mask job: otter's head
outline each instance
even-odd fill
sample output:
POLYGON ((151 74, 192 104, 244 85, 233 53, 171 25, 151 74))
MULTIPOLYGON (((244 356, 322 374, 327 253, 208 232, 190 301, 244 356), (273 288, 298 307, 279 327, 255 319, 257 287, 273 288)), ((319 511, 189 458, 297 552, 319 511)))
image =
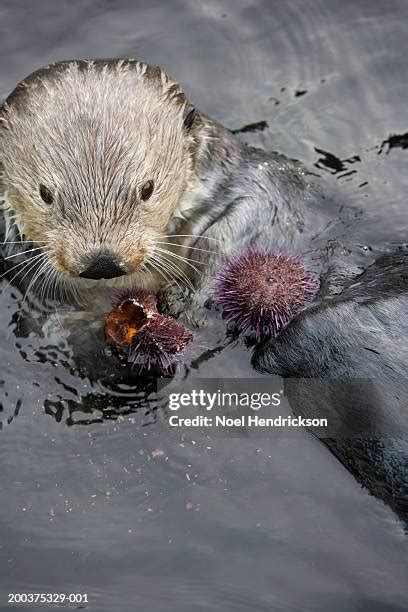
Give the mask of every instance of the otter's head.
POLYGON ((99 61, 62 62, 38 71, 21 83, 8 98, 0 114, 0 158, 4 166, 4 181, 6 192, 6 211, 12 214, 20 235, 42 247, 54 269, 62 275, 80 283, 82 278, 100 280, 132 275, 132 281, 152 260, 156 244, 183 201, 196 188, 193 169, 198 140, 197 116, 177 84, 170 80, 161 70, 133 60, 99 61))

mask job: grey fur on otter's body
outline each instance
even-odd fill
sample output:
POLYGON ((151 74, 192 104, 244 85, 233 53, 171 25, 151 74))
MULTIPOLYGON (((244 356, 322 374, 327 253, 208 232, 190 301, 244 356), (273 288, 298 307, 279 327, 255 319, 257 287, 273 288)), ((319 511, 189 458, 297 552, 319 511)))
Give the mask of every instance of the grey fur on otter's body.
MULTIPOLYGON (((322 278, 320 297, 275 340, 270 341, 254 351, 255 368, 289 377, 359 377, 371 374, 389 390, 394 381, 393 358, 402 377, 407 370, 408 355, 397 341, 391 351, 388 335, 397 326, 406 331, 406 285, 398 283, 398 270, 406 268, 397 258, 390 260, 388 273, 381 264, 374 264, 374 280, 360 284, 360 293, 352 289, 362 271, 348 248, 352 234, 358 232, 358 213, 338 202, 338 196, 318 187, 314 176, 301 165, 280 155, 245 146, 233 133, 192 108, 180 87, 161 70, 133 60, 86 60, 56 63, 31 75, 12 92, 1 109, 0 160, 4 166, 5 216, 8 223, 7 241, 33 240, 26 250, 28 259, 35 253, 45 278, 44 287, 59 288, 94 305, 96 295, 107 297, 109 286, 140 285, 158 290, 167 285, 166 299, 168 311, 196 322, 206 320, 213 275, 223 259, 251 245, 301 255, 309 268, 322 278), (77 277, 91 252, 112 253, 126 275, 108 280, 87 280, 77 277), (154 191, 149 201, 142 201, 141 190, 146 181, 154 181, 154 191), (47 188, 53 204, 41 200, 40 184, 47 188), (370 294, 370 306, 363 302, 365 293, 370 294), (368 312, 372 325, 363 325, 368 312), (386 274, 390 282, 376 282, 386 274), (360 356, 368 366, 361 369, 360 356)), ((407 438, 399 442, 357 445, 354 461, 350 457, 352 445, 336 440, 329 445, 344 464, 374 493, 382 497, 408 521, 408 487, 402 471, 408 457, 407 438)), ((405 432, 407 419, 401 387, 391 406, 393 425, 405 432)), ((341 405, 328 402, 327 409, 337 415, 341 405)), ((387 409, 382 409, 381 417, 387 419, 387 409)), ((11 244, 7 248, 13 252, 17 245, 11 244)), ((380 401, 388 395, 379 393, 380 401)))

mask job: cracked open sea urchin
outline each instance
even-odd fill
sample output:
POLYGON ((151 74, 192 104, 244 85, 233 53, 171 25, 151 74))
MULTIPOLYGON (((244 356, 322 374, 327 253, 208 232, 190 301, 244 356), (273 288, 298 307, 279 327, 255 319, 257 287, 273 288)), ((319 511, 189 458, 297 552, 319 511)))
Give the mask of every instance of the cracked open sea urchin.
POLYGON ((264 333, 275 337, 281 329, 287 326, 290 322, 316 294, 318 289, 318 282, 306 269, 299 257, 285 255, 264 250, 249 249, 241 255, 235 256, 228 261, 217 277, 214 296, 215 302, 223 307, 224 317, 228 323, 235 323, 241 332, 254 331, 258 341, 264 333))
POLYGON ((193 338, 192 333, 185 327, 173 319, 158 312, 156 305, 156 297, 151 291, 135 289, 131 290, 119 291, 114 294, 114 307, 105 318, 105 332, 107 340, 115 349, 130 365, 139 366, 140 370, 156 370, 163 374, 171 372, 180 355, 193 338))

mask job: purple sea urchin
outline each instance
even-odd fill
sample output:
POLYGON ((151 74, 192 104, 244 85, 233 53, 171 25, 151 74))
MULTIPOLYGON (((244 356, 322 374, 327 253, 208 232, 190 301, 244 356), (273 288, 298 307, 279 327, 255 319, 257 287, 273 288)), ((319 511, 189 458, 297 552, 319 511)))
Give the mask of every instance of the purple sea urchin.
POLYGON ((105 318, 105 332, 107 340, 129 364, 137 365, 142 369, 155 369, 165 374, 171 371, 179 356, 193 338, 192 333, 186 328, 170 317, 160 314, 157 309, 155 295, 150 291, 135 289, 116 292, 113 297, 115 306, 105 318))
POLYGON ((224 308, 225 321, 235 323, 241 332, 254 331, 258 341, 263 333, 274 336, 291 321, 316 294, 318 287, 318 282, 306 269, 297 256, 288 256, 263 250, 248 249, 244 254, 233 257, 228 261, 216 280, 215 301, 224 308))
POLYGON ((128 362, 134 365, 138 365, 143 369, 148 369, 155 368, 164 373, 168 373, 172 368, 177 358, 191 341, 193 337, 191 332, 185 327, 169 317, 161 314, 157 314, 152 317, 151 321, 140 330, 134 337, 128 356, 128 362))

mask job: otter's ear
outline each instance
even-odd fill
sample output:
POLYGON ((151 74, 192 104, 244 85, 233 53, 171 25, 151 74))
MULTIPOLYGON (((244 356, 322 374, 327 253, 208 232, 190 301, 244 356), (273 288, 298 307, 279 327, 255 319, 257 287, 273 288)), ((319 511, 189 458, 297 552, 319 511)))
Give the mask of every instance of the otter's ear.
POLYGON ((192 105, 187 105, 184 111, 183 122, 184 129, 189 132, 196 118, 197 114, 197 110, 196 108, 191 106, 192 105))

